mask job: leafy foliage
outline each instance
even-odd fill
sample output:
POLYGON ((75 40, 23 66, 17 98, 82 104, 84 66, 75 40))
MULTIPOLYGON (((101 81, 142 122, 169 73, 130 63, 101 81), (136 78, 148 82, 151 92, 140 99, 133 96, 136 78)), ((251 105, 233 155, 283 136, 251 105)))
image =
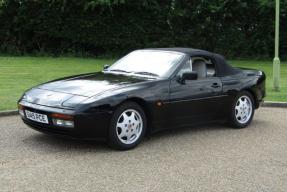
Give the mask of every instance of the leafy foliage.
MULTIPOLYGON (((134 49, 149 47, 170 47, 175 46, 200 48, 222 53, 230 57, 272 57, 274 48, 274 1, 266 0, 255 0, 251 1, 245 0, 144 0, 138 1, 128 0, 25 0, 0 0, 0 52, 11 54, 50 54, 57 55, 61 54, 84 55, 90 55, 95 56, 109 54, 121 54, 134 49)), ((281 0, 281 53, 286 55, 286 45, 287 39, 286 22, 287 0, 281 0)))

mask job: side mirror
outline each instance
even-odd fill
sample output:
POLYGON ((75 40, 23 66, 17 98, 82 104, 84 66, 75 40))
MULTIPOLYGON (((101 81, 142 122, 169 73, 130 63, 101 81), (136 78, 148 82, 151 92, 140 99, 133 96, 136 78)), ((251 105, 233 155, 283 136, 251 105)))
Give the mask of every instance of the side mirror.
POLYGON ((194 80, 198 79, 198 73, 194 71, 190 72, 183 73, 181 77, 179 77, 179 82, 182 84, 184 84, 186 80, 194 80))
POLYGON ((110 66, 107 64, 106 63, 103 67, 104 70, 107 70, 110 66))

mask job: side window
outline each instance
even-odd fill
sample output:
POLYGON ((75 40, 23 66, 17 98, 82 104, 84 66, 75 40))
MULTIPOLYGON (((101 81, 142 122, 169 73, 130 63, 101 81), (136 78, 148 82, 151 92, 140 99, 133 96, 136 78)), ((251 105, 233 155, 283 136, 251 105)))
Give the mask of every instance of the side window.
POLYGON ((215 64, 209 59, 205 58, 197 57, 192 59, 192 69, 198 73, 198 77, 199 79, 202 78, 212 77, 216 76, 215 64))
POLYGON ((189 59, 180 70, 178 73, 179 77, 180 76, 184 73, 192 72, 192 67, 191 63, 192 65, 192 61, 193 60, 189 59))
POLYGON ((207 65, 207 77, 215 77, 216 75, 215 64, 210 60, 206 63, 207 65))

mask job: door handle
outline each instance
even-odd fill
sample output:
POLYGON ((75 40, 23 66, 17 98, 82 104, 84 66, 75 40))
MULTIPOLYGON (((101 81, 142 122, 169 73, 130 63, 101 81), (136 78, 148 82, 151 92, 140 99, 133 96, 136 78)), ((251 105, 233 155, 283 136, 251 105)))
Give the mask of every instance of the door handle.
POLYGON ((210 86, 213 88, 219 88, 221 86, 217 83, 214 83, 210 86))

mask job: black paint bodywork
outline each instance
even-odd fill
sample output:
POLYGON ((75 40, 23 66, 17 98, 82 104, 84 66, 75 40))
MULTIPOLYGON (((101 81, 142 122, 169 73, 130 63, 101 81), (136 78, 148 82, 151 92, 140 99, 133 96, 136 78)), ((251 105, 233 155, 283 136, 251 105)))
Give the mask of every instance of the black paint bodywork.
POLYGON ((174 48, 172 49, 159 49, 163 51, 174 51, 184 53, 185 57, 178 65, 172 74, 169 78, 158 78, 138 76, 128 76, 121 74, 113 74, 105 72, 99 72, 69 77, 57 80, 40 85, 27 91, 19 101, 24 108, 39 113, 47 114, 51 123, 51 113, 57 113, 73 115, 75 122, 75 128, 63 128, 52 125, 54 124, 45 125, 40 123, 36 123, 23 117, 24 123, 39 131, 52 134, 84 139, 106 139, 108 134, 108 130, 113 113, 120 104, 128 100, 136 102, 144 109, 148 119, 148 131, 151 133, 161 130, 207 122, 225 120, 229 115, 230 107, 234 97, 242 90, 247 90, 254 96, 255 108, 258 108, 260 103, 265 96, 265 74, 261 71, 249 69, 241 69, 230 67, 222 56, 205 51, 199 50, 174 48), (215 63, 216 69, 216 77, 212 77, 188 81, 183 84, 178 82, 176 75, 181 66, 185 63, 188 58, 198 56, 211 59, 215 63))

